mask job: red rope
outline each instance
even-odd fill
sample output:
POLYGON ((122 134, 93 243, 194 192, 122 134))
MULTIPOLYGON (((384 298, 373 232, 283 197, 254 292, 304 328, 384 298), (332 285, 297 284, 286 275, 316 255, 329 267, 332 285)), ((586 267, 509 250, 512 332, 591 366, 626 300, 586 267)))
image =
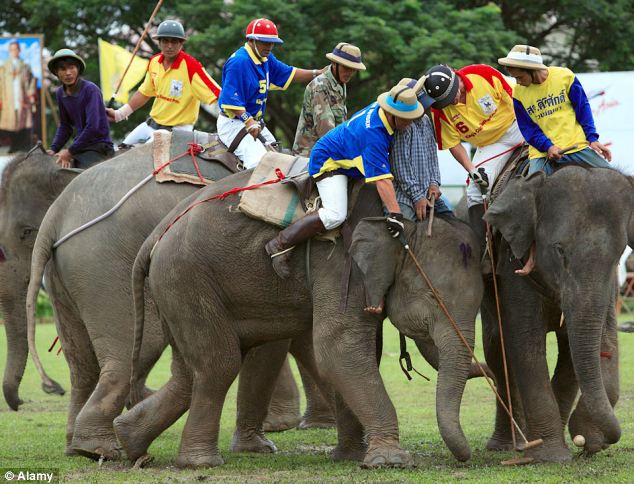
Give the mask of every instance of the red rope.
POLYGON ((202 146, 196 143, 189 143, 188 146, 189 146, 187 150, 181 154, 168 161, 154 170, 151 174, 156 175, 167 166, 173 162, 189 154, 195 167, 199 177, 203 182, 204 180, 200 173, 195 157, 198 153, 202 152, 202 146))
POLYGON ((232 195, 245 191, 256 189, 268 185, 277 183, 286 178, 282 171, 276 167, 275 172, 277 178, 257 184, 244 187, 235 187, 221 194, 207 198, 207 199, 197 201, 191 205, 175 218, 165 229, 158 240, 159 242, 171 227, 190 211, 197 206, 212 200, 222 200, 232 195))
MULTIPOLYGON (((485 163, 503 155, 509 152, 513 151, 517 148, 521 146, 524 142, 521 142, 517 144, 506 150, 486 159, 480 162, 476 165, 475 166, 476 169, 485 163)), ((465 184, 469 185, 470 183, 470 178, 468 177, 465 184)))

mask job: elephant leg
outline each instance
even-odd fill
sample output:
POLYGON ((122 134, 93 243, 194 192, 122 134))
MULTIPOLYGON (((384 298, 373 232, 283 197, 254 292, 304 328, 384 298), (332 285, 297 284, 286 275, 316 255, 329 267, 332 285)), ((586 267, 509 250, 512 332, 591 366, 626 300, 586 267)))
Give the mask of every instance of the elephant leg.
MULTIPOLYGON (((282 340, 266 343, 250 349, 243 360, 240 374, 237 401, 236 429, 232 438, 231 450, 235 452, 277 452, 276 446, 263 434, 263 423, 268 411, 270 416, 271 400, 276 382, 283 376, 280 372, 287 360, 287 356, 290 340, 282 340)), ((292 422, 295 426, 299 419, 299 395, 296 389, 296 399, 295 418, 292 422)), ((292 378, 292 374, 285 377, 292 378)), ((288 398, 283 399, 288 403, 288 398)))
MULTIPOLYGON (((358 419, 364 430, 367 438, 368 450, 364 459, 364 466, 369 467, 407 465, 410 461, 410 455, 400 447, 397 417, 394 407, 386 391, 377 365, 376 342, 378 322, 373 325, 365 321, 358 321, 360 316, 356 311, 348 310, 342 315, 329 305, 317 306, 313 317, 315 321, 324 323, 314 325, 315 354, 320 371, 328 381, 332 383, 351 411, 358 419)), ((337 414, 338 425, 342 416, 337 414)))
MULTIPOLYGON (((218 449, 218 438, 221 413, 228 389, 239 373, 242 361, 239 341, 236 335, 228 331, 229 321, 214 317, 216 324, 211 330, 185 333, 188 328, 201 328, 202 324, 187 324, 182 317, 178 322, 180 328, 170 325, 171 330, 177 329, 184 339, 178 342, 180 347, 187 348, 186 361, 192 373, 193 381, 191 404, 189 414, 183 431, 176 465, 180 467, 215 467, 224 463, 218 449)), ((268 405, 268 398, 260 411, 263 415, 268 405)))
POLYGON ((564 327, 563 331, 557 330, 558 355, 556 367, 551 382, 551 386, 556 400, 558 404, 562 424, 566 426, 579 391, 570 351, 567 332, 564 327))
POLYGON ((136 405, 129 411, 118 417, 114 421, 114 429, 118 439, 130 460, 135 461, 146 454, 151 443, 164 431, 180 418, 189 408, 191 400, 192 378, 179 351, 176 346, 172 345, 171 377, 166 384, 153 394, 136 405))
MULTIPOLYGON (((619 398, 619 368, 618 363, 619 359, 617 323, 614 305, 609 305, 606 325, 602 334, 601 349, 601 372, 605 390, 611 405, 615 406, 619 398)), ((581 434, 585 439, 584 450, 585 455, 591 455, 609 447, 603 433, 594 422, 583 394, 582 394, 569 421, 569 431, 572 438, 581 434)))
POLYGON ((335 426, 335 419, 334 415, 335 401, 330 386, 325 384, 319 375, 315 365, 312 336, 312 332, 308 331, 305 335, 293 339, 290 348, 290 352, 296 360, 302 381, 306 398, 306 409, 302 418, 298 426, 299 429, 320 428, 331 428, 335 426))
POLYGON ((100 368, 86 329, 74 310, 66 303, 51 296, 51 300, 56 316, 56 326, 64 356, 69 366, 70 371, 71 391, 67 420, 65 455, 76 455, 77 453, 72 447, 72 443, 77 416, 88 400, 98 381, 100 368))
POLYGON ((363 462, 367 453, 368 447, 363 436, 365 436, 363 427, 357 418, 338 393, 333 396, 336 407, 336 425, 338 437, 338 444, 332 452, 332 458, 336 461, 350 461, 363 462))
POLYGON ((299 391, 291 370, 288 357, 284 361, 278 377, 274 385, 274 390, 263 426, 264 432, 276 432, 288 430, 297 426, 300 419, 300 412, 299 391))

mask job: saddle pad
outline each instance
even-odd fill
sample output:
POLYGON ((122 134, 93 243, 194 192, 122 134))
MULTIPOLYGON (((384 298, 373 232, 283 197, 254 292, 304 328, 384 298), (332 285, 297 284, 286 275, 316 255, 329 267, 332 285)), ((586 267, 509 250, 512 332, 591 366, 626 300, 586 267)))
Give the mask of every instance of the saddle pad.
MULTIPOLYGON (((199 177, 190 154, 186 154, 163 168, 155 177, 157 182, 166 182, 187 183, 195 185, 207 185, 227 176, 231 173, 228 169, 218 162, 204 160, 199 157, 194 157, 203 179, 199 177)), ((186 131, 178 130, 172 131, 158 130, 154 132, 153 151, 153 160, 155 169, 159 168, 172 159, 184 153, 189 147, 189 143, 196 143, 204 146, 210 142, 211 136, 207 133, 199 131, 186 131)))
MULTIPOLYGON (((294 185, 289 183, 278 183, 267 185, 256 189, 243 192, 239 205, 239 210, 252 217, 280 227, 286 227, 298 219, 305 215, 298 193, 294 185)), ((285 154, 273 152, 267 152, 254 170, 248 185, 253 185, 276 179, 275 169, 280 169, 283 174, 287 174, 297 157, 285 154)))

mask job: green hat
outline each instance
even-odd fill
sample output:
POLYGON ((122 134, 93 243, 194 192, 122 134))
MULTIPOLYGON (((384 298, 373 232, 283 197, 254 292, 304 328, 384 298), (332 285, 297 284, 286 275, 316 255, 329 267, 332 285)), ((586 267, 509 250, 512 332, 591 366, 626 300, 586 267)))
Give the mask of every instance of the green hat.
POLYGON ((156 35, 154 35, 154 39, 167 38, 175 38, 179 39, 186 40, 185 32, 183 27, 181 23, 175 20, 164 20, 158 27, 156 35))
POLYGON ((55 52, 54 56, 50 59, 48 63, 48 70, 57 76, 56 70, 57 70, 56 64, 63 59, 67 59, 71 58, 76 60, 79 64, 79 72, 80 76, 86 69, 85 63, 81 57, 76 54, 73 50, 67 48, 63 48, 55 52))

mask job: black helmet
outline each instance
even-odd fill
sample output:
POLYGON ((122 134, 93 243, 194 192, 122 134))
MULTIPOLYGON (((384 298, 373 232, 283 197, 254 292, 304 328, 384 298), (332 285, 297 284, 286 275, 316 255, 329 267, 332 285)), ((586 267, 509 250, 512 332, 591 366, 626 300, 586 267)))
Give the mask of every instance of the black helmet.
POLYGON ((162 38, 176 38, 186 40, 184 29, 181 23, 175 20, 164 20, 158 27, 157 34, 153 37, 157 39, 162 38))
POLYGON ((435 101, 432 105, 433 108, 442 109, 453 103, 459 88, 459 81, 455 72, 449 67, 445 65, 436 65, 428 70, 426 74, 427 78, 424 83, 424 89, 435 101))

